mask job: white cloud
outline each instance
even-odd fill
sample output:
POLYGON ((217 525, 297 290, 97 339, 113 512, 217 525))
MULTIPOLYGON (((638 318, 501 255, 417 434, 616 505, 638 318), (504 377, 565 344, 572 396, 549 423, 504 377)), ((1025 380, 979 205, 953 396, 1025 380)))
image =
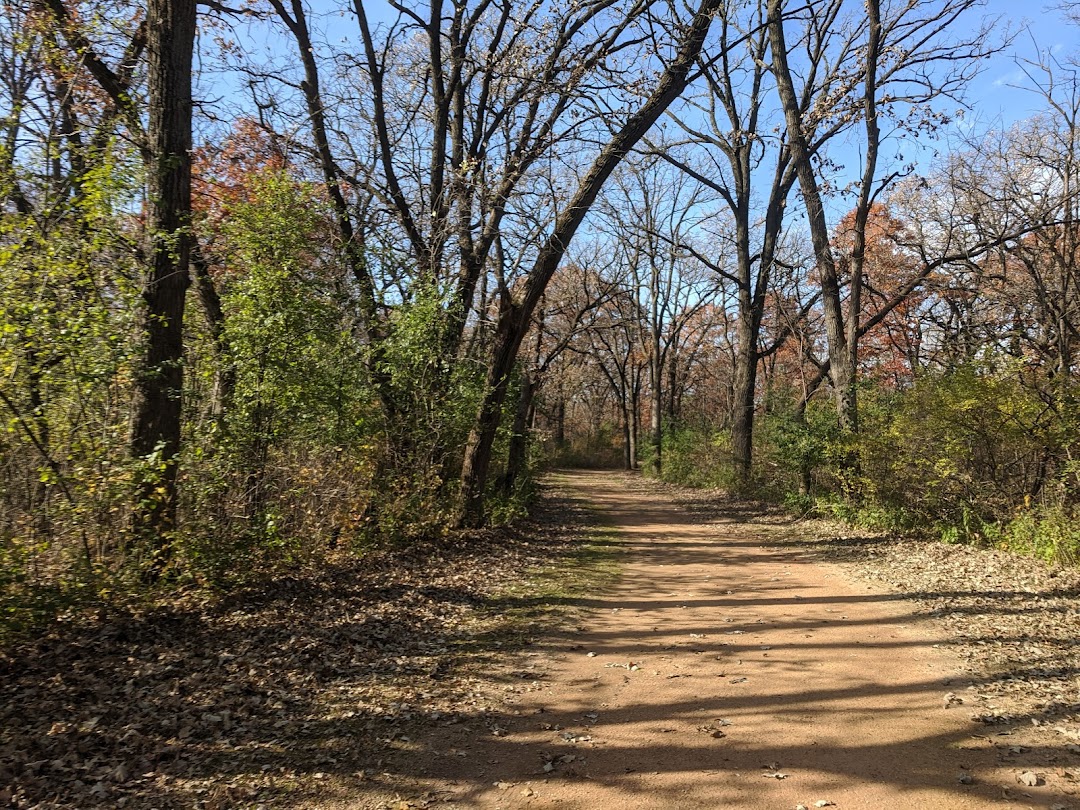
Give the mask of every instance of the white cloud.
POLYGON ((993 86, 997 88, 1008 86, 1013 86, 1025 83, 1026 75, 1022 70, 1017 69, 1004 74, 993 80, 993 86))

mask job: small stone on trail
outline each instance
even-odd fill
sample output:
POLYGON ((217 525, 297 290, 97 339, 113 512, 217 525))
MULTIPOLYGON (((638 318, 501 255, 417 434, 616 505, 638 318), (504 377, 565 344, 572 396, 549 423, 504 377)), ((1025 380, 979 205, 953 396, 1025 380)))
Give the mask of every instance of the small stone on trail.
POLYGON ((830 800, 826 800, 822 799, 815 802, 814 805, 815 808, 821 808, 833 806, 836 806, 834 802, 830 800))
POLYGON ((973 784, 974 780, 971 774, 966 772, 961 772, 958 776, 957 780, 959 784, 965 785, 969 785, 973 784))
POLYGON ((1033 787, 1043 784, 1043 779, 1035 773, 1031 771, 1026 771, 1017 776, 1017 781, 1021 784, 1026 786, 1033 787))

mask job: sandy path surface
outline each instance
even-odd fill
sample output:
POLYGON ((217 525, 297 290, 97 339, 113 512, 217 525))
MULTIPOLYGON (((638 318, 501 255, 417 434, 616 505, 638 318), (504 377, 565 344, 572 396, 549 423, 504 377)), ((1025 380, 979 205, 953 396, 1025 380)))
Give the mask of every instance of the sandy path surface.
POLYGON ((627 487, 628 479, 613 473, 573 472, 560 479, 598 508, 604 522, 617 528, 627 547, 619 582, 590 601, 577 632, 555 636, 523 655, 522 667, 543 676, 513 695, 513 714, 503 727, 452 726, 426 741, 418 779, 441 801, 460 807, 681 808, 902 808, 1073 807, 1058 796, 1016 784, 1015 774, 1001 770, 995 730, 972 723, 966 706, 947 706, 946 693, 963 690, 956 659, 938 646, 941 630, 889 593, 848 578, 838 567, 810 561, 798 549, 765 548, 738 516, 702 525, 671 502, 627 487))

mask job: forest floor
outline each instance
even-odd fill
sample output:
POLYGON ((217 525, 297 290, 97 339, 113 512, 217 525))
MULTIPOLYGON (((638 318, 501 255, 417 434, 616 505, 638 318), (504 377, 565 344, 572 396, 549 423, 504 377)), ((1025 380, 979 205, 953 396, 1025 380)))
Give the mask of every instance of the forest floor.
POLYGON ((516 530, 375 555, 264 590, 139 614, 75 617, 40 638, 9 645, 0 655, 0 807, 314 808, 340 810, 425 808, 797 808, 1080 808, 1080 573, 995 551, 861 535, 823 521, 795 521, 767 507, 666 486, 617 472, 559 473, 535 520, 516 530))

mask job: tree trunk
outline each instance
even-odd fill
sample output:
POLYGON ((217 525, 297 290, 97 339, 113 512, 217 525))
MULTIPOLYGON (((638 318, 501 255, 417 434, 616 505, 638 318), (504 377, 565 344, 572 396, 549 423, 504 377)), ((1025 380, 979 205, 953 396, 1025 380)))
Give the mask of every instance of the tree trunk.
POLYGON ((135 493, 133 528, 136 541, 144 542, 151 556, 145 571, 151 579, 156 578, 171 557, 172 537, 176 528, 177 492, 177 465, 181 442, 183 366, 183 319, 186 293, 189 282, 192 97, 191 92, 192 62, 196 17, 195 0, 150 0, 147 9, 149 114, 148 119, 147 212, 148 262, 142 295, 141 356, 135 376, 135 392, 130 450, 136 459, 154 459, 155 469, 142 476, 135 493))
POLYGON ((229 352, 225 337, 225 317, 220 295, 210 273, 210 266, 197 241, 193 237, 191 245, 191 255, 193 282, 205 315, 212 340, 215 356, 214 380, 209 409, 211 417, 218 423, 219 427, 224 425, 224 418, 230 407, 236 384, 236 369, 229 352))
POLYGON ((669 424, 673 425, 676 421, 678 414, 679 407, 678 394, 678 366, 677 353, 673 351, 668 361, 667 368, 666 416, 669 424))
POLYGON ((516 409, 508 451, 507 464, 502 483, 503 494, 511 496, 525 467, 528 444, 528 435, 530 416, 538 383, 531 373, 525 371, 522 376, 521 389, 516 409))
POLYGON ((756 398, 756 381, 758 361, 756 330, 753 329, 753 320, 748 307, 741 309, 737 329, 738 347, 736 357, 731 433, 733 461, 737 478, 741 486, 746 486, 751 479, 752 461, 753 433, 756 398))
POLYGON ((783 29, 782 0, 768 0, 767 15, 777 90, 785 116, 793 165, 796 170, 805 206, 820 281, 831 372, 839 424, 842 431, 857 431, 857 406, 854 369, 854 353, 849 345, 841 298, 839 278, 830 240, 823 202, 811 155, 800 106, 791 75, 783 29))
POLYGON ((651 370, 650 425, 650 448, 651 452, 650 467, 650 473, 659 478, 662 471, 662 440, 663 392, 661 382, 662 372, 660 367, 658 339, 653 346, 654 358, 651 362, 651 370))
POLYGON ((525 314, 520 306, 512 303, 502 308, 497 322, 486 382, 486 393, 481 402, 480 409, 467 443, 462 472, 462 511, 458 521, 459 527, 476 527, 482 525, 486 517, 484 506, 484 490, 487 484, 494 441, 501 419, 501 410, 509 385, 511 371, 532 313, 525 314))

